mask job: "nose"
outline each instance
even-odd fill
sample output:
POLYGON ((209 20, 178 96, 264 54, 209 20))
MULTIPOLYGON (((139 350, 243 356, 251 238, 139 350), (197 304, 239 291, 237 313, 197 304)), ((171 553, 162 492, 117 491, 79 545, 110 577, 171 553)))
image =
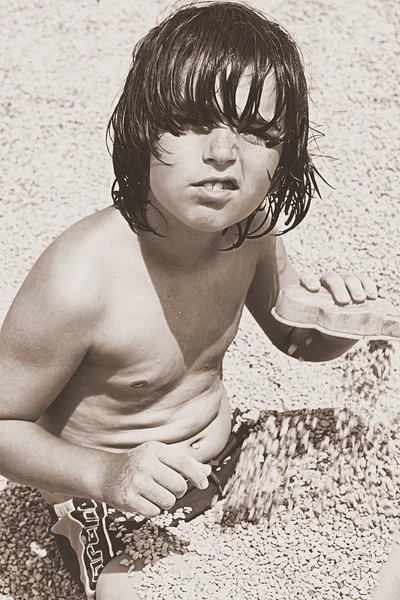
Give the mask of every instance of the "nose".
POLYGON ((237 138, 234 132, 227 127, 217 127, 206 138, 206 146, 203 153, 203 157, 205 162, 214 164, 220 166, 226 166, 235 162, 237 157, 237 138))

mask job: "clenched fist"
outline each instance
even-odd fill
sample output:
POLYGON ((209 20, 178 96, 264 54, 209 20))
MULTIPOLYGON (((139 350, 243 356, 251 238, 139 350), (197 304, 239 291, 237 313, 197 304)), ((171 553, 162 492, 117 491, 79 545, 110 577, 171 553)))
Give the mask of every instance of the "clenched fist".
POLYGON ((160 442, 150 441, 126 452, 111 455, 105 473, 102 498, 106 503, 122 511, 136 513, 148 518, 156 516, 163 510, 171 509, 178 498, 182 497, 187 489, 186 479, 200 489, 206 489, 208 485, 208 476, 211 472, 211 466, 203 464, 174 447, 160 442))

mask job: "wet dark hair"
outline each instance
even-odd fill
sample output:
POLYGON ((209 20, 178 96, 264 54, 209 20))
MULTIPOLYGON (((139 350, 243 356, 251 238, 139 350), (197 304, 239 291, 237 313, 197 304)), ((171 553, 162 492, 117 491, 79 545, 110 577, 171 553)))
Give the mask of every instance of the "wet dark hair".
POLYGON ((151 30, 134 48, 132 62, 122 94, 114 110, 107 128, 107 136, 113 143, 112 155, 115 177, 112 189, 113 202, 135 232, 153 231, 146 219, 148 199, 150 153, 158 156, 157 143, 160 129, 179 136, 191 121, 211 128, 223 120, 240 131, 247 131, 258 113, 264 81, 271 72, 275 76, 277 98, 275 114, 270 122, 264 122, 267 146, 283 143, 282 154, 268 193, 260 206, 241 223, 236 224, 238 235, 233 247, 238 247, 248 238, 258 238, 273 230, 281 214, 286 215, 284 233, 296 227, 308 212, 311 200, 319 192, 315 177, 318 173, 308 152, 309 135, 308 90, 299 49, 288 33, 277 23, 268 19, 259 11, 244 4, 225 2, 196 2, 182 7, 151 30), (252 80, 247 102, 242 114, 238 117, 235 102, 237 85, 245 72, 251 74, 252 80), (257 213, 267 207, 261 225, 251 232, 251 226, 257 213), (270 138, 266 132, 280 123, 285 124, 278 137, 270 138), (222 103, 220 107, 215 91, 218 86, 222 103))

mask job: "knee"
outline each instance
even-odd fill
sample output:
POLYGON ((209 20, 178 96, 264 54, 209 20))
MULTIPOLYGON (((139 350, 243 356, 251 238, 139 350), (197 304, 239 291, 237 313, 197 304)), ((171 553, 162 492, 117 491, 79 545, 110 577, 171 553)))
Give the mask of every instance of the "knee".
POLYGON ((100 577, 96 589, 96 600, 136 600, 139 598, 138 591, 139 593, 138 580, 135 581, 135 577, 128 577, 127 573, 120 573, 118 574, 110 575, 110 574, 100 577))
POLYGON ((138 597, 139 585, 143 576, 141 571, 134 572, 128 576, 126 567, 121 567, 120 562, 121 556, 110 561, 100 575, 96 588, 96 600, 136 600, 138 597))

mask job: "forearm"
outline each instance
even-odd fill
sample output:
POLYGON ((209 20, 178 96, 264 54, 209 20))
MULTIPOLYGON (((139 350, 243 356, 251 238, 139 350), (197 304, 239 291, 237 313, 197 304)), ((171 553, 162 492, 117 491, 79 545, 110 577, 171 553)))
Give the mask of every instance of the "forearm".
POLYGON ((55 437, 36 424, 31 422, 12 420, 0 421, 0 473, 11 480, 37 488, 79 497, 88 497, 98 500, 103 500, 102 496, 107 469, 111 457, 111 453, 78 446, 55 437))

